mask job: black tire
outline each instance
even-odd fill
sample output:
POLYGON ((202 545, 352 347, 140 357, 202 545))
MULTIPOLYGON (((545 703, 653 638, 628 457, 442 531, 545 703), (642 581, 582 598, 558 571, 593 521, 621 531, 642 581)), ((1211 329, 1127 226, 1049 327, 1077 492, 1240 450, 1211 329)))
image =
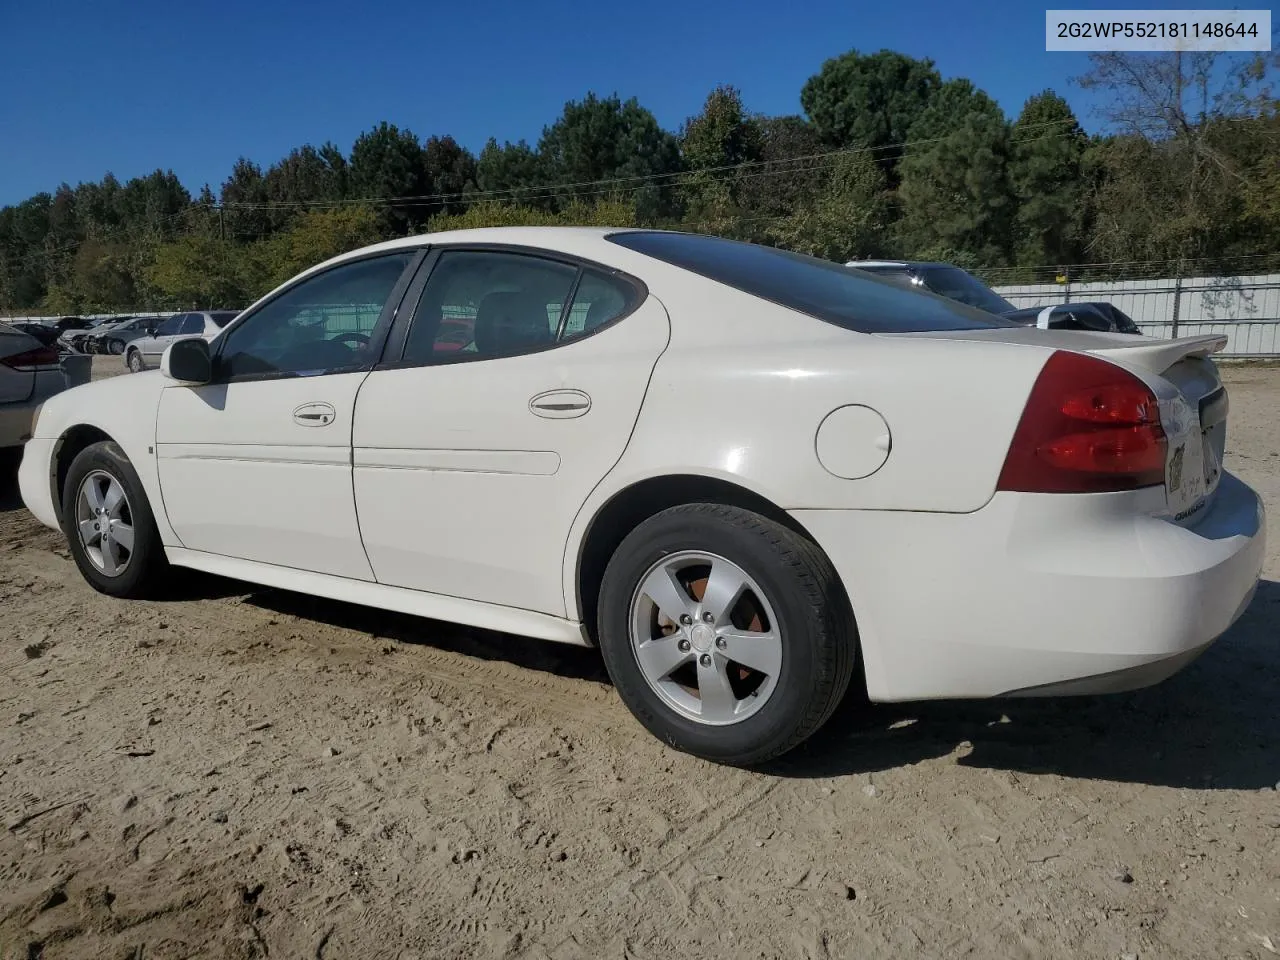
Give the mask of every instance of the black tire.
POLYGON ((701 503, 672 507, 644 521, 625 538, 608 563, 599 595, 599 641, 607 670, 624 703, 650 732, 676 749, 719 763, 744 766, 760 764, 795 748, 823 725, 843 698, 854 670, 858 646, 853 614, 833 566, 815 544, 785 526, 751 511, 718 504, 701 503), (631 606, 643 575, 664 557, 684 551, 704 551, 725 558, 745 571, 761 587, 774 611, 782 640, 783 660, 775 686, 766 702, 746 719, 715 727, 684 716, 661 698, 640 670, 631 636, 631 606))
POLYGON ((124 353, 125 347, 124 342, 118 339, 112 338, 106 343, 106 348, 103 352, 118 356, 124 353))
POLYGON ((97 591, 119 598, 138 599, 153 596, 160 592, 167 581, 169 566, 145 491, 132 465, 119 445, 111 441, 102 441, 88 446, 77 455, 69 467, 61 497, 63 531, 73 558, 86 581, 97 591), (107 576, 91 559, 78 531, 77 500, 83 480, 95 471, 106 474, 123 487, 134 537, 133 548, 124 569, 117 576, 107 576))
POLYGON ((135 373, 145 371, 146 365, 139 350, 135 350, 129 351, 126 361, 129 371, 135 373))

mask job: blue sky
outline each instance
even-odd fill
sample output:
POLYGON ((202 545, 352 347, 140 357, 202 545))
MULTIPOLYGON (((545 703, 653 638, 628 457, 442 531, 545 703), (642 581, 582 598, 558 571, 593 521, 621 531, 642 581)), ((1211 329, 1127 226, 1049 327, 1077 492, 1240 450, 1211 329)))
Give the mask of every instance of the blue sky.
POLYGON ((737 85, 751 109, 772 114, 800 112, 799 90, 825 59, 855 48, 865 52, 888 48, 935 60, 944 77, 969 77, 1014 116, 1029 95, 1053 86, 1075 106, 1086 128, 1097 128, 1084 93, 1067 82, 1088 66, 1084 55, 1044 52, 1044 5, 1025 0, 874 2, 727 0, 648 0, 644 3, 400 0, 277 2, 270 0, 129 0, 61 0, 55 3, 0 2, 0 90, 0 205, 67 183, 98 179, 109 170, 122 179, 170 167, 194 193, 206 181, 216 190, 240 154, 267 166, 296 145, 333 140, 346 151, 359 133, 383 118, 420 135, 449 134, 476 151, 489 136, 534 142, 567 101, 592 91, 638 97, 669 130, 696 111, 716 83, 737 85))

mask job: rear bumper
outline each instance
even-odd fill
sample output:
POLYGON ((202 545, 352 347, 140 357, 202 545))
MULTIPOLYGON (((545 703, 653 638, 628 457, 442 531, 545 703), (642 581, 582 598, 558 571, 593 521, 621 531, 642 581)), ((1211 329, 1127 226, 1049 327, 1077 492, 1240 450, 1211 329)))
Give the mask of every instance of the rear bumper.
POLYGON ((31 437, 34 417, 42 399, 33 398, 26 401, 0 403, 0 448, 20 446, 31 437))
POLYGON ((1225 475, 1211 507, 1194 527, 1186 528, 1149 515, 1163 503, 1162 489, 1076 496, 999 493, 981 510, 967 514, 872 511, 794 511, 794 516, 819 541, 840 574, 857 615, 870 698, 883 701, 960 697, 1023 696, 1113 692, 1157 683, 1191 661, 1242 614, 1256 588, 1265 550, 1264 513, 1260 498, 1236 477, 1225 475))

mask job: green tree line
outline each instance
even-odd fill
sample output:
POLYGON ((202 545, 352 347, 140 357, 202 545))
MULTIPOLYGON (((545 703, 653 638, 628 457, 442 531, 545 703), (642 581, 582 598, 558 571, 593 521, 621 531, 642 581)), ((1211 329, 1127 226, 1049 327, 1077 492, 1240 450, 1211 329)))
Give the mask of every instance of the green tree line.
POLYGON ((86 312, 140 308, 244 305, 308 265, 366 243, 414 232, 506 224, 646 225, 710 233, 774 245, 836 260, 873 256, 940 259, 1011 278, 1017 269, 1242 260, 1265 261, 1280 250, 1280 115, 1271 85, 1275 57, 1194 53, 1093 55, 1090 71, 1075 80, 1103 105, 1105 132, 1088 136, 1065 99, 1050 89, 1034 95, 1011 120, 989 96, 966 79, 943 80, 932 61, 885 50, 848 53, 825 62, 800 90, 801 115, 766 116, 751 112, 734 86, 718 86, 676 131, 665 130, 637 100, 591 94, 568 103, 535 144, 490 139, 476 156, 445 134, 425 138, 382 121, 344 151, 333 143, 300 146, 267 168, 241 157, 216 192, 206 184, 194 196, 169 169, 121 182, 109 173, 98 182, 67 185, 0 209, 0 308, 12 311, 86 312))

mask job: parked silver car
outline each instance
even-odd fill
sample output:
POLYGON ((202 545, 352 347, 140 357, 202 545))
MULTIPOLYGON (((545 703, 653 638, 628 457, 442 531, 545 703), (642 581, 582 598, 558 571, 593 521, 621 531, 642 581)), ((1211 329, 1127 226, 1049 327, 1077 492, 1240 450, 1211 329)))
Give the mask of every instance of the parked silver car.
POLYGON ((131 372, 138 372, 159 365, 161 357, 168 346, 178 340, 199 336, 209 341, 237 315, 239 311, 201 311, 175 314, 167 318, 156 327, 153 334, 137 338, 126 345, 126 364, 131 372))
POLYGON ((86 352, 98 354, 124 355, 127 344, 142 337, 150 335, 166 318, 159 316, 137 316, 119 321, 93 331, 87 335, 84 342, 86 352))
POLYGON ((45 400, 67 388, 88 381, 91 358, 70 356, 61 353, 56 346, 45 344, 33 336, 6 324, 0 324, 0 450, 21 446, 31 435, 35 413, 45 400))

